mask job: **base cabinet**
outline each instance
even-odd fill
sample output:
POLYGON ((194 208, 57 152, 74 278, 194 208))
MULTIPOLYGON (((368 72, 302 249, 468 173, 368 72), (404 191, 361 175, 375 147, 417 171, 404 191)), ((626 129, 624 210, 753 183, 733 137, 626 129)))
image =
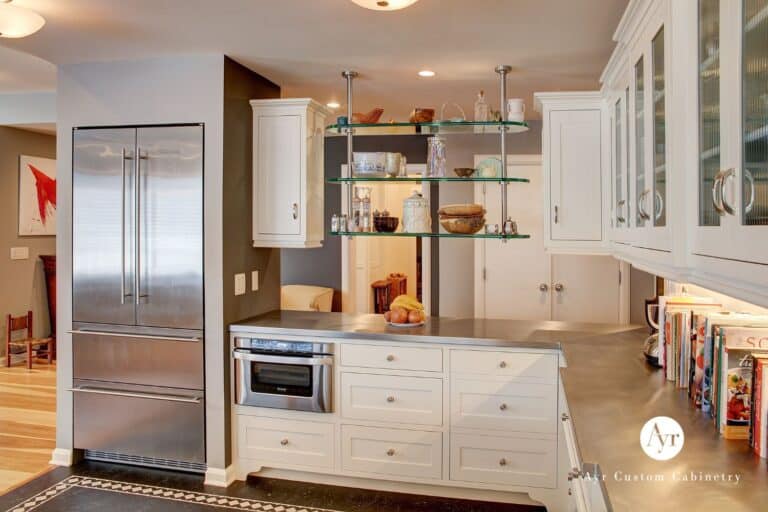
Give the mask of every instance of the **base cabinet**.
POLYGON ((524 493, 545 504, 551 512, 566 510, 567 492, 559 475, 558 438, 558 416, 559 354, 554 350, 479 348, 453 348, 437 345, 358 342, 344 340, 335 352, 340 355, 334 376, 334 413, 326 414, 234 406, 234 437, 240 478, 252 471, 268 470, 310 473, 322 478, 345 478, 365 487, 364 481, 383 480, 421 486, 416 492, 437 493, 431 486, 450 487, 453 496, 525 502, 524 493))

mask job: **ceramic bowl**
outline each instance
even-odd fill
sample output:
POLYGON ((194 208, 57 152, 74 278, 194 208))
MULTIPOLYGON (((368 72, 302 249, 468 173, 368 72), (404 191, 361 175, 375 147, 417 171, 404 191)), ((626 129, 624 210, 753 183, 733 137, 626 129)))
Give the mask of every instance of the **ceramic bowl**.
POLYGON ((373 220, 374 229, 378 232, 385 232, 389 233, 394 232, 397 228, 400 220, 396 217, 388 217, 380 216, 378 217, 374 217, 373 220))

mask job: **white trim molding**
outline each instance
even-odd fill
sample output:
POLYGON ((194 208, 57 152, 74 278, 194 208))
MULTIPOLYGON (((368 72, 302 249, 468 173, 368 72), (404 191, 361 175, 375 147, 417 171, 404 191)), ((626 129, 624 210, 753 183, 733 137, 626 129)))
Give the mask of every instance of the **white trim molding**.
POLYGON ((48 464, 59 466, 63 466, 68 467, 73 465, 75 460, 74 455, 74 450, 66 448, 60 448, 56 447, 52 452, 51 459, 48 464))
POLYGON ((212 486, 225 488, 232 484, 236 479, 237 475, 237 470, 236 465, 232 464, 224 469, 207 467, 205 474, 204 485, 208 485, 212 486))

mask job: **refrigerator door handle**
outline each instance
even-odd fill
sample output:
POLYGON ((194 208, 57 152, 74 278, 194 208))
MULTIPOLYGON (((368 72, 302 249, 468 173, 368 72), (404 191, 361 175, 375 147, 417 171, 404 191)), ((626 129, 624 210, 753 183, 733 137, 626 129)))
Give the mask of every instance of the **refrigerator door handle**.
POLYGON ((176 395, 163 394, 128 391, 119 391, 110 389, 86 386, 82 386, 68 389, 68 391, 73 392, 95 394, 136 398, 169 401, 175 402, 192 403, 198 404, 202 402, 202 397, 192 397, 176 395))
POLYGON ((123 337, 169 341, 198 342, 203 340, 199 337, 192 336, 188 337, 175 336, 153 335, 138 334, 91 330, 85 329, 80 329, 78 330, 71 330, 67 333, 74 335, 95 335, 102 336, 123 337))
POLYGON ((122 148, 122 159, 121 180, 122 186, 121 191, 121 278, 120 289, 121 297, 120 302, 124 306, 126 297, 132 296, 132 294, 127 294, 125 285, 126 277, 126 260, 125 256, 126 244, 126 232, 125 228, 126 218, 126 203, 125 199, 126 189, 126 161, 134 159, 127 153, 126 148, 122 148))
POLYGON ((141 230, 141 161, 147 159, 147 156, 141 156, 141 148, 137 146, 136 150, 135 167, 136 176, 135 179, 136 188, 135 193, 135 264, 134 285, 134 291, 135 303, 138 307, 142 298, 145 298, 149 295, 141 293, 141 239, 142 235, 141 230))

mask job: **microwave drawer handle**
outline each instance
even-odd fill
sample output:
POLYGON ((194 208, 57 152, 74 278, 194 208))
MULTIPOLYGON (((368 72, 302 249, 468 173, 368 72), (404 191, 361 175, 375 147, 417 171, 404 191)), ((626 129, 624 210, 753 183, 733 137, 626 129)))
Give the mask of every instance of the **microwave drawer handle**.
POLYGON ((327 356, 309 357, 280 356, 264 354, 253 354, 253 353, 236 350, 232 353, 234 359, 258 362, 265 362, 283 364, 303 365, 324 366, 331 366, 333 363, 333 358, 327 356))
POLYGON ((117 391, 108 389, 89 387, 79 387, 69 389, 69 391, 73 392, 104 395, 149 399, 197 404, 201 403, 202 399, 201 397, 187 397, 175 395, 170 395, 150 393, 117 391))
POLYGON ((86 335, 91 335, 134 338, 145 339, 153 339, 167 341, 200 342, 202 338, 192 336, 188 337, 156 335, 149 335, 126 333, 112 332, 106 331, 86 330, 76 330, 68 331, 69 334, 86 335))

